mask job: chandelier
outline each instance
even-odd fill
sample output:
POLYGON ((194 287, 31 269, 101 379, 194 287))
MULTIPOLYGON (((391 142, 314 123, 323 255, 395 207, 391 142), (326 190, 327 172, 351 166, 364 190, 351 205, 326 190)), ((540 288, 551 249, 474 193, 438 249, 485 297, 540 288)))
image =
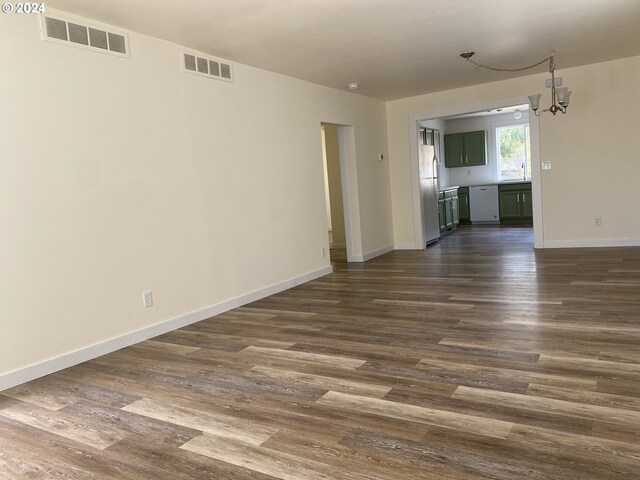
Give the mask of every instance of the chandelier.
MULTIPOLYGON (((555 115, 559 112, 565 114, 569 103, 570 97, 572 92, 566 87, 556 87, 555 76, 555 61, 554 56, 555 52, 551 52, 550 56, 545 58, 534 64, 523 67, 511 69, 507 68, 497 68, 484 65, 474 61, 471 57, 476 53, 472 51, 459 54, 460 56, 474 65, 480 68, 484 68, 489 70, 503 72, 518 72, 535 68, 549 61, 549 71, 551 74, 551 106, 543 111, 548 111, 555 115)), ((536 116, 540 116, 540 94, 535 94, 528 97, 533 111, 536 116)))

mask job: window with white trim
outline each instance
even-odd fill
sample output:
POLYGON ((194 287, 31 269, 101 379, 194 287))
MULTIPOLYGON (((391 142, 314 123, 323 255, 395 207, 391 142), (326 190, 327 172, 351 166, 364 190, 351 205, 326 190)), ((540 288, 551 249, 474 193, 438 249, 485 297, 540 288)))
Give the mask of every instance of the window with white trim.
POLYGON ((529 180, 531 177, 531 161, 530 142, 529 125, 524 124, 496 128, 496 134, 497 158, 499 170, 499 177, 500 181, 511 180, 529 180))

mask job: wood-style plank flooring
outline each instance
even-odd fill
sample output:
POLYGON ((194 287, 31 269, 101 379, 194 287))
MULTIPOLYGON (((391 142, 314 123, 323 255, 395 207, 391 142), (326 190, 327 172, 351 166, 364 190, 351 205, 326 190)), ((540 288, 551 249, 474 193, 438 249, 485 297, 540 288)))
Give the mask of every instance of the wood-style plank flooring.
POLYGON ((333 274, 210 319, 0 393, 0 478, 113 479, 512 479, 640 479, 640 248, 533 250, 530 228, 469 227, 460 229, 425 251, 396 251, 360 265, 336 260, 333 274))

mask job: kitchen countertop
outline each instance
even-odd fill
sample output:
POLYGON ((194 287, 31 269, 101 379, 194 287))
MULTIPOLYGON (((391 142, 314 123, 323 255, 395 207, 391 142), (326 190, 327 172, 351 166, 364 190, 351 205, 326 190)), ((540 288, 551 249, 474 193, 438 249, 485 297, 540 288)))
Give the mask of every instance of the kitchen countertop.
POLYGON ((527 184, 531 183, 531 180, 515 180, 517 181, 512 181, 492 182, 476 184, 466 185, 441 187, 441 191, 457 188, 466 187, 478 187, 485 186, 500 185, 523 184, 527 183, 527 184))

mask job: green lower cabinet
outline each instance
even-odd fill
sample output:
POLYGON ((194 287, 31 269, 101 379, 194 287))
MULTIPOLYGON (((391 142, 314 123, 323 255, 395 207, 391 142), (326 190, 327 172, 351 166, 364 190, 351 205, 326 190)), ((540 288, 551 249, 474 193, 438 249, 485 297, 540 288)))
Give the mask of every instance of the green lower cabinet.
POLYGON ((524 216, 527 217, 533 218, 532 195, 532 194, 531 190, 527 191, 524 191, 522 194, 524 216))
POLYGON ((439 192, 438 213, 441 233, 446 233, 454 229, 460 223, 459 214, 459 200, 457 190, 458 189, 454 188, 439 192))
POLYGON ((451 229, 454 227, 453 218, 453 214, 451 204, 452 206, 452 199, 450 198, 446 198, 444 202, 445 202, 445 224, 447 229, 451 229))
POLYGON ((462 187, 458 189, 458 202, 459 220, 460 224, 469 224, 471 220, 470 217, 470 209, 469 198, 468 187, 462 187))
POLYGON ((454 197, 450 199, 451 201, 451 212, 453 223, 454 226, 458 226, 460 222, 459 217, 459 197, 454 197))
POLYGON ((501 221, 506 220, 520 219, 522 217, 519 200, 520 194, 519 192, 499 192, 499 201, 500 219, 501 221))
POLYGON ((519 184, 499 185, 499 199, 500 221, 503 224, 531 224, 533 216, 531 183, 517 183, 519 184))
POLYGON ((439 222, 440 232, 443 232, 447 230, 445 216, 444 199, 438 201, 438 212, 439 222))

